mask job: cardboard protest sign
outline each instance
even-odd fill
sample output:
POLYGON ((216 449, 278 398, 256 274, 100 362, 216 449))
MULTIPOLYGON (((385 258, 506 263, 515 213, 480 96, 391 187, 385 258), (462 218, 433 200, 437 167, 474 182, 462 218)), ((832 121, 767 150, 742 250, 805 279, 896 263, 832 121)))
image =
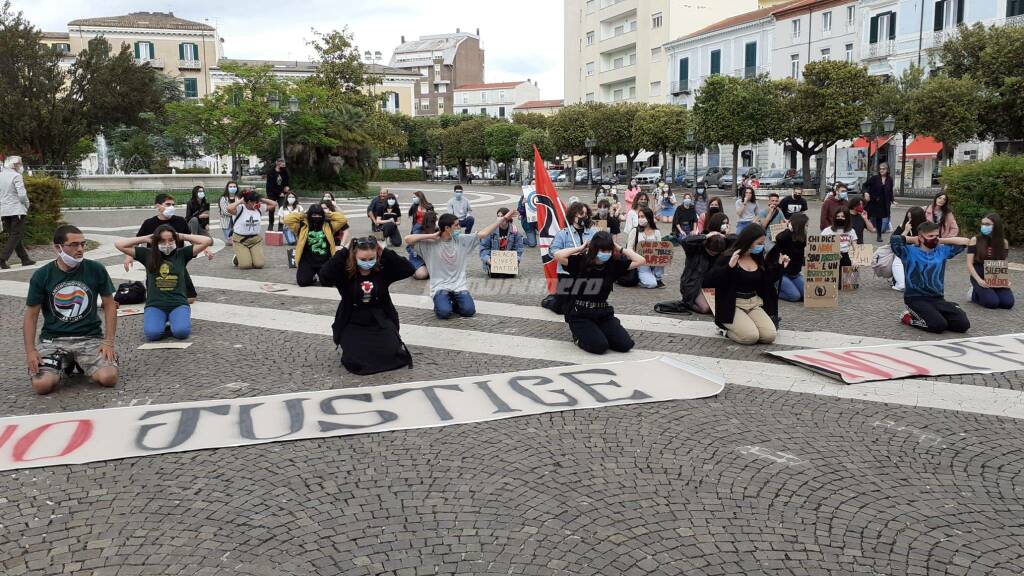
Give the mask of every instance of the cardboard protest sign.
POLYGON ((787 229, 787 223, 777 223, 769 226, 769 230, 770 238, 776 239, 781 232, 787 229))
POLYGON ((644 257, 648 266, 657 266, 662 267, 671 265, 673 254, 673 243, 666 241, 642 241, 637 244, 639 254, 644 257))
POLYGON ((715 290, 712 288, 703 288, 702 292, 710 308, 712 314, 716 313, 715 312, 715 290))
POLYGON ((518 275, 519 268, 518 255, 516 251, 510 250, 492 250, 490 258, 490 270, 492 274, 499 274, 518 275))
POLYGON ((808 235, 806 244, 805 285, 804 307, 809 308, 829 308, 838 306, 838 285, 840 261, 840 255, 839 244, 834 235, 825 236, 819 235, 808 235))
POLYGON ((117 310, 117 317, 121 317, 137 315, 144 313, 144 305, 134 305, 130 306, 119 306, 117 310))
POLYGON ((926 342, 907 341, 889 345, 769 352, 774 356, 840 380, 848 384, 904 378, 964 374, 985 374, 1024 370, 1024 333, 926 342))
POLYGON ((666 357, 645 360, 537 369, 497 375, 464 377, 432 382, 404 383, 265 396, 125 407, 0 418, 0 470, 72 464, 194 450, 430 427, 485 421, 552 412, 628 404, 704 398, 716 395, 725 387, 722 379, 666 357))
POLYGON ((593 220, 592 222, 595 229, 599 231, 608 230, 608 221, 603 219, 593 220))
POLYGON ((858 267, 868 267, 872 266, 872 261, 874 253, 874 246, 871 244, 864 243, 866 244, 854 244, 850 254, 852 265, 858 267))
POLYGON ((848 291, 857 290, 859 287, 859 269, 852 266, 843 266, 841 269, 841 291, 848 291))
POLYGON ((984 260, 984 281, 992 288, 1007 288, 1011 286, 1008 270, 1008 265, 1006 260, 984 260))

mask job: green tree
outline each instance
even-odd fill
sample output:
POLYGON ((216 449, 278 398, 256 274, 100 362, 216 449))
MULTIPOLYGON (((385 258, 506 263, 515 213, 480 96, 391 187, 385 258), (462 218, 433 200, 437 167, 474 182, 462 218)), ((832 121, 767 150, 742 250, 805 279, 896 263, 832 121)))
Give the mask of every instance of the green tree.
MULTIPOLYGON (((876 126, 883 125, 886 119, 890 117, 894 119, 896 131, 902 136, 902 148, 906 149, 907 139, 918 132, 910 113, 910 103, 923 81, 924 74, 922 69, 912 65, 898 78, 894 81, 881 82, 869 99, 867 105, 867 118, 876 126)), ((899 189, 901 193, 905 188, 906 162, 906 155, 901 155, 901 164, 899 189)))
POLYGON ((517 112, 512 115, 512 122, 515 124, 524 126, 533 129, 546 129, 549 122, 549 117, 538 113, 521 113, 517 112))
POLYGON ((168 137, 196 142, 206 151, 218 154, 231 154, 233 161, 232 174, 236 179, 239 175, 238 154, 258 154, 264 146, 276 136, 276 129, 272 122, 273 111, 268 101, 269 95, 285 93, 285 88, 272 74, 269 66, 256 67, 233 64, 222 65, 222 70, 236 77, 237 82, 222 88, 200 99, 173 103, 168 106, 170 120, 167 130, 168 137))
POLYGON ((599 151, 611 155, 624 154, 627 159, 628 173, 631 178, 634 171, 634 163, 643 146, 640 142, 636 128, 638 118, 649 110, 649 105, 637 103, 619 103, 609 106, 600 106, 593 108, 590 131, 597 142, 599 151))
POLYGON ((988 28, 976 23, 973 27, 960 27, 956 36, 942 44, 939 55, 942 65, 941 74, 956 79, 974 78, 982 89, 982 124, 979 130, 980 137, 1002 137, 1010 139, 1024 139, 1024 27, 1014 26, 995 26, 988 28))
MULTIPOLYGON (((732 145, 732 174, 738 173, 739 147, 777 138, 781 135, 783 115, 778 86, 763 76, 743 79, 726 76, 713 76, 707 79, 696 99, 693 114, 700 141, 707 144, 732 145)), ((736 184, 734 179, 732 189, 735 194, 736 184)))
POLYGON ((488 127, 496 121, 486 116, 476 116, 471 119, 457 124, 443 130, 442 142, 444 158, 458 165, 460 181, 466 180, 468 162, 483 161, 489 158, 485 134, 488 127))
POLYGON ((978 83, 970 78, 950 78, 942 76, 935 76, 927 79, 914 94, 910 104, 909 117, 920 134, 931 136, 943 144, 944 157, 950 164, 957 145, 972 139, 982 130, 981 116, 983 107, 980 96, 981 89, 978 83))
POLYGON ((598 111, 608 106, 602 104, 586 103, 571 105, 563 108, 549 119, 547 128, 551 143, 558 154, 568 154, 570 158, 570 181, 575 184, 575 156, 588 153, 585 145, 586 139, 595 137, 594 122, 598 111))
POLYGON ((526 177, 532 178, 534 166, 534 147, 536 147, 542 159, 550 161, 555 159, 556 151, 546 130, 539 129, 527 128, 520 136, 517 143, 517 153, 519 158, 525 161, 528 167, 526 177))
POLYGON ((489 157, 505 165, 506 184, 511 181, 511 162, 517 158, 519 137, 528 129, 524 126, 505 122, 497 122, 485 128, 485 143, 489 157))
MULTIPOLYGON (((634 129, 636 141, 641 148, 651 151, 657 151, 661 156, 674 155, 683 152, 687 145, 687 134, 690 128, 689 114, 686 108, 676 105, 666 104, 652 105, 638 115, 634 129)), ((669 166, 666 158, 662 164, 667 170, 669 166)), ((666 173, 667 178, 671 177, 671 173, 666 173)))
POLYGON ((878 90, 878 80, 867 74, 866 68, 855 64, 839 61, 817 61, 806 64, 803 71, 803 78, 800 82, 781 81, 780 85, 784 94, 780 111, 786 121, 781 134, 790 147, 801 154, 804 182, 810 182, 810 168, 811 158, 823 152, 841 140, 854 138, 859 134, 860 126, 868 111, 867 103, 870 96, 878 90))

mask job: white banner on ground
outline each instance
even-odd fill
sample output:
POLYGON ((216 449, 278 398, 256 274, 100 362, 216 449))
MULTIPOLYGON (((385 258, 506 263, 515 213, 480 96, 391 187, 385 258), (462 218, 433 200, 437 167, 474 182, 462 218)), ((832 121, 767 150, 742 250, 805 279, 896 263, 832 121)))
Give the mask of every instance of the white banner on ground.
POLYGON ((1024 333, 922 342, 905 342, 888 345, 843 348, 815 349, 767 353, 790 362, 841 380, 847 384, 915 377, 964 374, 986 374, 1011 371, 1024 370, 1024 333))
POLYGON ((627 404, 703 398, 716 395, 725 387, 722 379, 663 356, 648 360, 549 368, 496 375, 467 377, 430 382, 406 383, 258 397, 115 408, 0 418, 0 470, 72 464, 204 449, 470 423, 551 412, 627 404))

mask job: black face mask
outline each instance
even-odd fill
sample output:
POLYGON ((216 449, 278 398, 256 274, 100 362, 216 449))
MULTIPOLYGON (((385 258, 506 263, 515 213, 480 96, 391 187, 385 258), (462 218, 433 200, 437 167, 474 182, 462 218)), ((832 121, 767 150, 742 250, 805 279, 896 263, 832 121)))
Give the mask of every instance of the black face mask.
POLYGON ((707 208, 707 213, 710 214, 715 214, 721 212, 721 208, 717 206, 712 206, 707 208))
POLYGON ((310 227, 318 228, 322 227, 323 223, 324 223, 324 219, 320 217, 313 217, 309 219, 310 227))
POLYGON ((591 227, 591 218, 588 216, 582 217, 577 220, 579 226, 585 229, 591 227))

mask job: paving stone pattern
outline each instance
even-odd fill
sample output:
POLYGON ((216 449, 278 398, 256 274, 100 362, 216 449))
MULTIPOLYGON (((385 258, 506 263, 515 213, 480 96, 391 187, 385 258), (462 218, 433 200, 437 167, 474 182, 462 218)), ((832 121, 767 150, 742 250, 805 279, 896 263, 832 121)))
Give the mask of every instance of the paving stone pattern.
MULTIPOLYGON (((820 575, 842 574, 1015 576, 1024 573, 1024 420, 766 390, 731 384, 717 398, 543 414, 475 424, 220 449, 3 473, 0 483, 0 575, 425 575, 432 574, 619 575, 665 574, 820 575)), ((328 389, 511 371, 557 365, 553 362, 414 346, 415 368, 361 378, 344 372, 328 337, 198 320, 189 350, 141 351, 141 316, 121 318, 118 342, 123 378, 115 390, 99 389, 79 379, 49 397, 35 397, 26 381, 19 324, 23 300, 0 296, 0 345, 10 352, 0 357, 0 414, 9 415, 328 389)), ((900 295, 870 283, 835 310, 822 312, 784 306, 784 328, 924 340, 926 336, 896 324, 900 295)), ((486 315, 440 323, 429 310, 399 308, 403 324, 434 325, 507 335, 566 340, 568 332, 563 323, 486 315)), ((767 379, 774 361, 761 354, 776 347, 738 347, 722 339, 633 331, 640 348, 765 362, 767 379)), ((332 315, 336 304, 331 301, 200 288, 202 300, 332 315)), ((192 264, 192 274, 291 283, 292 273, 272 247, 270 269, 242 272, 230 267, 229 251, 192 264)), ((674 269, 664 290, 615 289, 614 304, 622 312, 646 314, 655 300, 675 298, 679 270, 674 269)), ((1020 330, 1020 312, 991 312, 967 305, 975 336, 1020 330)), ((1024 389, 1023 372, 938 378, 972 385, 1024 389)), ((133 223, 110 213, 74 213, 71 222, 109 227, 133 223)), ((950 295, 961 300, 963 260, 955 260, 946 277, 950 295)), ((535 305, 539 297, 495 293, 480 299, 535 305)), ((424 283, 408 281, 399 290, 422 294, 424 283)), ((0 279, 27 281, 27 272, 10 272, 0 279)), ((539 264, 527 257, 526 274, 540 274, 539 264)))

